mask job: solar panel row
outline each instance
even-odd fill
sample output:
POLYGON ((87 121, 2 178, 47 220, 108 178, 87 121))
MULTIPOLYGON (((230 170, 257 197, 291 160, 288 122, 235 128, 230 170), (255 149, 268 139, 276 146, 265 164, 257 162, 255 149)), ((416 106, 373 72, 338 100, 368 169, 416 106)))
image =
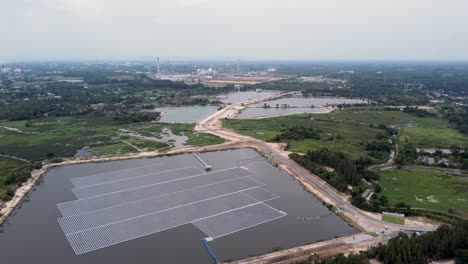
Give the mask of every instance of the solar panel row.
POLYGON ((177 169, 154 173, 143 176, 136 177, 104 183, 99 184, 86 187, 83 187, 72 189, 77 198, 82 199, 114 192, 116 192, 136 188, 143 186, 186 178, 190 176, 203 174, 204 172, 196 168, 190 167, 192 168, 187 168, 177 169))
MULTIPOLYGON (((246 177, 236 179, 183 191, 151 198, 94 211, 58 219, 61 226, 66 234, 77 232, 84 230, 93 228, 147 214, 171 209, 177 207, 210 199, 215 199, 232 193, 244 191, 261 186, 263 184, 246 177)), ((263 197, 267 199, 271 197, 263 197)))
POLYGON ((149 198, 161 195, 168 194, 193 188, 200 187, 232 179, 243 177, 249 175, 249 172, 239 168, 226 170, 203 174, 194 175, 193 177, 181 179, 177 181, 173 181, 160 184, 157 183, 136 188, 102 195, 88 198, 61 203, 57 205, 60 211, 63 216, 69 216, 88 212, 127 203, 149 198))
POLYGON ((56 205, 64 217, 57 219, 76 254, 81 254, 159 232, 185 224, 192 223, 209 236, 216 238, 280 218, 287 214, 262 203, 280 197, 261 188, 264 184, 252 179, 254 175, 245 169, 235 168, 206 173, 194 168, 183 168, 175 169, 160 163, 146 166, 71 179, 76 188, 72 190, 79 199, 56 205))
POLYGON ((268 222, 278 219, 287 215, 285 213, 272 208, 262 203, 258 203, 251 206, 239 209, 204 219, 192 222, 199 229, 214 239, 238 232, 242 230, 268 222))
POLYGON ((125 179, 140 176, 147 174, 154 173, 155 170, 164 171, 164 163, 157 163, 153 164, 139 167, 131 168, 115 171, 92 175, 80 177, 71 179, 72 184, 76 187, 83 187, 121 179, 125 179))
POLYGON ((114 223, 96 228, 66 235, 76 254, 80 254, 106 247, 134 239, 166 230, 189 223, 226 213, 235 210, 257 204, 259 204, 259 202, 241 193, 235 193, 229 195, 192 204, 175 208, 173 209, 144 215, 127 220, 114 223))

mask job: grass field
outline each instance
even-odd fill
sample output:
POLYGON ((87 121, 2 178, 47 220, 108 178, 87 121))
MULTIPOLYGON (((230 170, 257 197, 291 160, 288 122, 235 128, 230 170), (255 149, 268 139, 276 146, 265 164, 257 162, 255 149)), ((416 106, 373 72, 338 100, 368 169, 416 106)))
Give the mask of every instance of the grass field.
POLYGON ((468 178, 464 177, 458 177, 447 175, 440 171, 430 167, 424 167, 417 166, 413 167, 409 167, 398 170, 379 173, 381 177, 382 194, 387 196, 391 204, 402 202, 409 204, 413 207, 431 209, 446 212, 450 208, 456 211, 455 213, 468 218, 468 178))
POLYGON ((397 224, 404 225, 405 221, 404 222, 404 218, 388 215, 382 215, 382 219, 381 220, 386 222, 391 223, 397 224))
POLYGON ((264 140, 268 140, 280 133, 282 129, 293 126, 299 125, 311 127, 322 131, 320 140, 308 139, 300 141, 289 141, 288 150, 305 153, 308 150, 318 149, 324 147, 334 150, 342 151, 357 159, 362 156, 368 156, 364 148, 366 143, 370 140, 374 140, 377 134, 383 131, 376 128, 372 128, 367 124, 351 121, 348 117, 344 117, 341 113, 333 113, 331 114, 310 115, 306 114, 256 120, 224 120, 224 124, 228 127, 232 128, 240 133, 255 137, 264 140), (335 140, 328 140, 334 136, 335 140))
POLYGON ((456 130, 448 127, 436 127, 402 127, 402 135, 400 138, 400 142, 407 140, 411 142, 417 146, 427 147, 450 148, 453 144, 462 148, 468 148, 468 137, 460 133, 456 130))
POLYGON ((383 129, 371 128, 369 123, 365 122, 356 121, 354 117, 360 118, 359 114, 352 112, 336 112, 338 113, 309 115, 305 114, 257 120, 224 120, 224 125, 235 130, 240 133, 255 137, 264 140, 268 140, 280 133, 282 129, 293 126, 300 125, 310 127, 321 130, 320 136, 320 140, 308 139, 300 141, 289 141, 288 150, 303 153, 309 150, 313 150, 325 147, 329 149, 345 152, 355 159, 362 157, 368 157, 377 162, 383 162, 387 157, 376 158, 369 156, 369 153, 365 151, 365 145, 370 141, 375 140, 377 134, 383 133, 383 129))
POLYGON ((106 117, 92 116, 80 116, 75 117, 45 118, 28 122, 24 121, 0 122, 0 126, 4 126, 19 129, 23 132, 12 131, 4 128, 0 128, 0 154, 6 154, 32 160, 42 160, 53 155, 60 157, 73 157, 77 151, 88 145, 88 150, 97 155, 104 155, 111 154, 115 155, 136 152, 140 150, 149 151, 170 147, 170 142, 156 142, 157 136, 164 128, 170 128, 175 135, 184 135, 188 137, 187 145, 200 146, 222 143, 223 139, 210 135, 193 133, 194 124, 166 124, 152 123, 123 125, 115 123, 106 117), (124 129, 155 138, 151 140, 135 136, 123 136, 119 133, 119 129, 124 129))
MULTIPOLYGON (((364 148, 367 141, 374 140, 377 134, 384 131, 376 128, 370 128, 371 123, 375 126, 382 124, 400 127, 401 131, 398 141, 403 142, 409 141, 418 147, 435 147, 450 148, 453 144, 463 148, 468 147, 468 137, 460 133, 449 125, 449 123, 439 118, 431 117, 418 117, 398 111, 376 111, 364 109, 355 109, 324 114, 306 114, 255 120, 241 120, 237 119, 223 120, 224 125, 235 130, 240 133, 255 137, 264 140, 268 140, 280 133, 281 129, 292 126, 299 125, 309 126, 324 131, 320 140, 305 140, 297 142, 289 142, 289 150, 299 152, 305 152, 310 149, 317 149, 323 147, 343 151, 356 158, 369 155, 364 148), (327 140, 328 137, 340 135, 343 139, 327 140)), ((382 162, 386 159, 377 157, 371 158, 378 162, 382 162)))
POLYGON ((158 137, 162 132, 164 128, 170 129, 174 135, 183 135, 188 137, 186 144, 192 146, 205 146, 209 145, 220 144, 224 142, 224 140, 218 137, 214 136, 210 134, 200 133, 193 133, 194 124, 187 124, 183 123, 177 124, 170 123, 166 124, 161 124, 157 123, 159 124, 154 124, 132 127, 132 130, 147 136, 154 136, 158 137))

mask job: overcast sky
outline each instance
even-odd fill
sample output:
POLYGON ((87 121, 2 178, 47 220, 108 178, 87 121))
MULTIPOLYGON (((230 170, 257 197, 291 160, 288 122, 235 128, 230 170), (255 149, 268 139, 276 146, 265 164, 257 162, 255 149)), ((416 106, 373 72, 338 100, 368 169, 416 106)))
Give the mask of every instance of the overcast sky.
POLYGON ((159 57, 166 59, 237 59, 331 60, 468 60, 468 0, 462 0, 0 0, 0 61, 23 60, 56 60, 145 59, 159 57))

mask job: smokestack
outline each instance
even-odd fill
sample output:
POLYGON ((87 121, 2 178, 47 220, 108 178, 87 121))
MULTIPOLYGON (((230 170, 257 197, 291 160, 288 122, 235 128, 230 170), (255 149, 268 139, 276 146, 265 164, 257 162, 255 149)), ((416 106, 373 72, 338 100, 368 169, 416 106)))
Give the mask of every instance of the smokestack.
POLYGON ((160 62, 158 57, 157 60, 157 75, 160 75, 160 62))

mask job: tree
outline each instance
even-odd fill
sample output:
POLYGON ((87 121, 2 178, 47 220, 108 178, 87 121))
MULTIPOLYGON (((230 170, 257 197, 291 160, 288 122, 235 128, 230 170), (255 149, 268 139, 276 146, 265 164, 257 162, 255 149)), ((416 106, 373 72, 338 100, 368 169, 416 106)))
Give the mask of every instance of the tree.
POLYGON ((468 264, 468 249, 459 249, 461 250, 457 250, 455 254, 455 263, 458 264, 468 264))

